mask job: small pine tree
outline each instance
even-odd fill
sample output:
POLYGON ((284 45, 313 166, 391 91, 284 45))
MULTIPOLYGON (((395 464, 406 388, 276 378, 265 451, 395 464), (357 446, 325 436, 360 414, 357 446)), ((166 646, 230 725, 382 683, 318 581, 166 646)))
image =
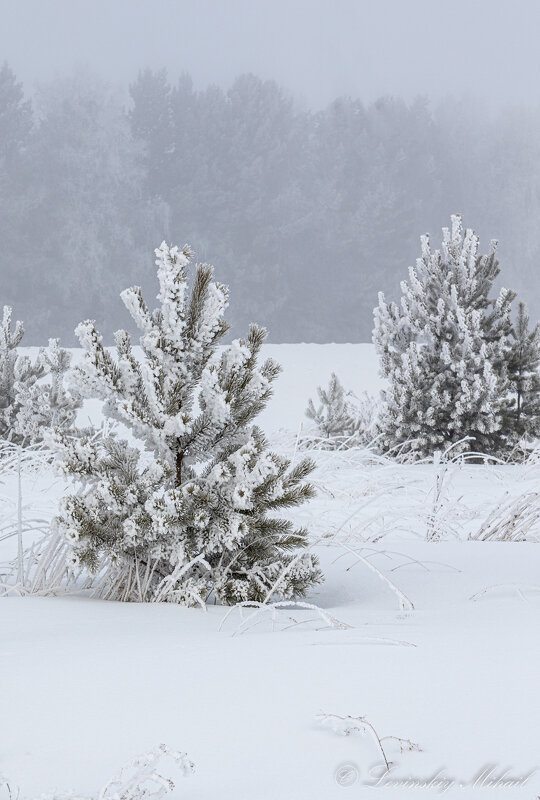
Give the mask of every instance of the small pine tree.
POLYGON ((70 363, 70 353, 60 348, 58 339, 50 339, 48 348, 41 348, 34 363, 27 355, 21 355, 17 349, 24 335, 24 325, 18 320, 12 330, 12 308, 5 305, 0 329, 0 437, 18 444, 27 445, 40 442, 46 431, 55 427, 66 429, 73 425, 80 402, 78 395, 67 391, 63 382, 70 363))
POLYGON ((529 317, 524 302, 519 302, 517 317, 512 329, 511 345, 507 355, 507 363, 512 401, 508 422, 510 429, 514 434, 516 442, 524 438, 529 439, 540 436, 540 377, 539 373, 540 361, 540 323, 531 330, 529 317))
POLYGON ((309 399, 305 415, 314 422, 323 446, 331 449, 368 443, 372 438, 376 410, 373 398, 365 393, 359 399, 351 392, 346 392, 336 374, 332 373, 327 390, 318 386, 319 405, 316 407, 312 399, 309 399))
POLYGON ((315 407, 313 400, 309 399, 305 415, 315 423, 322 438, 330 440, 339 437, 349 437, 355 434, 356 424, 343 387, 336 374, 332 373, 327 390, 318 386, 319 406, 315 407))
POLYGON ((25 442, 40 442, 48 431, 57 429, 70 430, 74 425, 77 411, 82 402, 77 390, 69 391, 66 386, 66 378, 71 362, 71 354, 60 346, 59 339, 50 339, 47 348, 40 349, 34 369, 47 378, 45 382, 29 380, 16 382, 18 412, 15 419, 14 430, 19 437, 23 437, 25 442))
POLYGON ((460 215, 453 215, 451 230, 444 228, 442 250, 432 250, 427 236, 421 237, 422 255, 409 271, 409 282, 403 282, 401 304, 387 304, 381 293, 375 313, 374 343, 380 358, 381 374, 390 383, 383 395, 383 406, 379 421, 383 446, 388 449, 398 446, 418 456, 429 455, 468 436, 473 438, 461 447, 492 454, 502 452, 509 445, 504 422, 509 387, 505 359, 510 334, 510 306, 515 294, 503 288, 495 301, 489 295, 499 271, 494 241, 488 254, 479 254, 479 239, 470 228, 464 232, 460 215))
POLYGON ((314 465, 306 459, 291 468, 289 461, 268 451, 263 433, 251 424, 268 400, 280 366, 269 359, 259 368, 256 361, 267 332, 253 324, 246 340, 236 340, 219 354, 215 349, 228 328, 223 316, 228 300, 228 288, 213 280, 213 268, 198 263, 190 293, 188 287, 191 252, 162 244, 156 251, 160 306, 150 313, 138 286, 122 292, 122 299, 141 332, 142 360, 135 358, 128 333, 116 332, 116 359, 105 349, 93 322, 84 322, 76 330, 85 352, 83 363, 74 369, 74 382, 85 396, 103 399, 105 414, 125 425, 141 446, 133 446, 113 436, 75 439, 60 433, 56 438, 66 473, 81 479, 80 491, 64 499, 57 522, 71 544, 72 560, 94 570, 104 567, 108 596, 129 600, 163 600, 190 605, 204 604, 209 597, 228 604, 249 600, 262 601, 272 592, 285 598, 304 595, 310 586, 322 579, 315 557, 305 551, 307 531, 294 529, 292 523, 273 515, 280 509, 300 504, 312 496, 314 488, 304 481, 314 465))

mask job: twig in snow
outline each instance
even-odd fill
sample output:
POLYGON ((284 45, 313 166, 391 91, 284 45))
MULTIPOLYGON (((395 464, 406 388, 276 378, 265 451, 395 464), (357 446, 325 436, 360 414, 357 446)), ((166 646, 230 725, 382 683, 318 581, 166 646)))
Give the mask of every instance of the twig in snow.
MULTIPOLYGON (((329 628, 343 630, 350 629, 353 627, 334 617, 315 605, 310 603, 299 601, 280 601, 272 603, 268 602, 244 601, 233 606, 226 612, 219 626, 220 631, 229 617, 234 611, 239 610, 241 614, 243 608, 253 608, 256 610, 246 618, 242 620, 232 635, 240 635, 258 623, 257 619, 262 613, 267 612, 271 614, 273 623, 276 619, 276 612, 282 611, 288 608, 308 609, 316 612, 319 618, 323 620, 329 628)), ((304 623, 293 620, 293 625, 303 624, 304 623)), ((285 630, 288 627, 293 627, 289 625, 281 630, 285 630)))
POLYGON ((489 592, 501 589, 513 589, 523 601, 527 601, 527 598, 524 596, 523 591, 533 591, 540 592, 540 585, 513 583, 501 583, 484 587, 483 589, 469 597, 469 599, 475 602, 483 596, 484 596, 489 592))
POLYGON ((363 736, 368 734, 375 743, 379 752, 383 759, 387 772, 390 768, 390 764, 382 744, 383 741, 391 739, 398 742, 400 746, 400 752, 411 751, 413 750, 420 751, 419 745, 409 740, 393 736, 386 736, 381 738, 374 727, 365 716, 342 716, 334 714, 327 714, 322 712, 316 715, 316 719, 319 723, 329 727, 338 734, 348 736, 352 733, 358 733, 363 736))
MULTIPOLYGON (((357 550, 340 541, 337 546, 342 547, 355 556, 357 560, 355 563, 361 562, 372 571, 388 586, 398 599, 399 605, 401 611, 410 611, 414 610, 414 605, 404 593, 385 575, 357 550)), ((347 568, 347 571, 351 569, 353 565, 347 568)))

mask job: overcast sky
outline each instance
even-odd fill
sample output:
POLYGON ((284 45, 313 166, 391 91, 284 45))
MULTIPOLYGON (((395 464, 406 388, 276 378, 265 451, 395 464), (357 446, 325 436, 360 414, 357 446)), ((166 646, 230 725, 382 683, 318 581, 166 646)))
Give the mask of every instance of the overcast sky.
POLYGON ((27 86, 78 65, 86 65, 117 82, 128 83, 142 66, 167 67, 172 78, 188 70, 199 87, 215 81, 227 87, 236 74, 248 71, 276 80, 310 105, 319 107, 338 94, 349 94, 369 100, 382 94, 440 96, 467 93, 498 102, 512 100, 537 102, 540 91, 540 0, 312 0, 0 0, 0 60, 6 59, 27 86))

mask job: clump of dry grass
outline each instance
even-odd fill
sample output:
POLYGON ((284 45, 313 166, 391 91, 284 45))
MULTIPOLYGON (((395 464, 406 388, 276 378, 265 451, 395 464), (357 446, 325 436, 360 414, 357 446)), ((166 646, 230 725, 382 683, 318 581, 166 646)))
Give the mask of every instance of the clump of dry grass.
MULTIPOLYGON (((158 747, 135 758, 104 784, 100 791, 89 796, 84 796, 71 793, 41 795, 38 800, 158 800, 175 789, 175 782, 170 776, 170 770, 163 771, 164 763, 167 759, 176 772, 188 777, 194 770, 194 766, 185 753, 175 751, 162 744, 158 747)), ((3 790, 6 800, 25 800, 19 789, 0 775, 0 791, 3 790)))

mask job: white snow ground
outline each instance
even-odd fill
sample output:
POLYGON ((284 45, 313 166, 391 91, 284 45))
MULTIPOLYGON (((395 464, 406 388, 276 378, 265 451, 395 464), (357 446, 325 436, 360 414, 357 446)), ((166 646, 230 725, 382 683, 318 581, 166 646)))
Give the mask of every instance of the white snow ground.
MULTIPOLYGON (((228 610, 212 606, 207 612, 164 605, 119 604, 80 597, 12 597, 0 600, 0 769, 28 798, 56 790, 92 794, 131 757, 161 742, 187 752, 196 765, 195 776, 178 780, 174 797, 205 799, 297 800, 377 796, 392 798, 424 797, 535 798, 540 795, 539 590, 537 543, 466 541, 500 502, 537 489, 540 467, 454 466, 445 473, 440 502, 434 504, 437 470, 435 466, 368 466, 361 453, 316 453, 318 498, 293 513, 296 520, 309 526, 326 573, 326 582, 307 599, 345 625, 329 627, 316 611, 292 608, 272 619, 268 613, 242 623, 237 610, 219 628, 228 610), (314 720, 319 712, 367 717, 381 737, 391 735, 418 742, 423 751, 400 753, 395 741, 383 742, 393 770, 377 784, 371 769, 381 758, 370 736, 343 736, 314 720), (371 563, 403 593, 402 600, 359 556, 371 563), (505 770, 522 785, 491 785, 505 770), (431 519, 445 541, 425 542, 431 519), (472 601, 470 597, 490 586, 496 587, 472 601)), ((285 367, 262 424, 276 447, 292 454, 308 396, 336 370, 345 385, 357 391, 378 389, 375 355, 370 345, 270 345, 265 350, 285 367)), ((25 515, 51 517, 63 486, 60 480, 44 475, 24 480, 25 515)), ((17 487, 9 478, 2 488, 5 519, 17 487)))

